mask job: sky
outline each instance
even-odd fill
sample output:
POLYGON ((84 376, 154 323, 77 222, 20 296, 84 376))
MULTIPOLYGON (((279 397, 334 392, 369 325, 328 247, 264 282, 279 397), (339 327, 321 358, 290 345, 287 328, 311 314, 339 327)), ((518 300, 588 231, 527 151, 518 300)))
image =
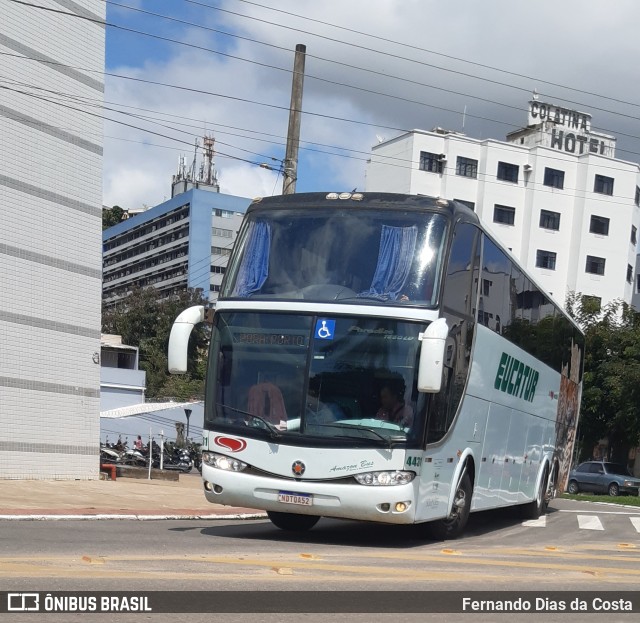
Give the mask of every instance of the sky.
POLYGON ((216 139, 216 167, 222 192, 249 198, 281 193, 282 178, 278 171, 284 158, 295 44, 307 47, 297 191, 347 191, 365 186, 366 162, 373 144, 415 128, 427 130, 439 126, 478 138, 504 139, 506 134, 527 124, 527 104, 535 88, 542 100, 593 114, 593 129, 618 136, 617 158, 640 163, 640 81, 638 75, 640 40, 635 33, 640 7, 635 0, 606 3, 584 0, 517 2, 510 0, 321 0, 107 0, 105 103, 105 116, 128 125, 105 120, 103 204, 132 208, 155 205, 170 197, 171 176, 176 173, 180 155, 190 164, 194 154, 194 141, 208 132, 216 139))

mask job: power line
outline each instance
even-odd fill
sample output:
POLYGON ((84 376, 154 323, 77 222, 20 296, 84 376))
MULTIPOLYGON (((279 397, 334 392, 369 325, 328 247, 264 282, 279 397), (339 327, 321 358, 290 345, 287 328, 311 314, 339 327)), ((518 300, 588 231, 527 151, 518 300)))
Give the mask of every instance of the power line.
MULTIPOLYGON (((634 103, 593 92, 580 89, 515 72, 474 61, 406 43, 365 32, 302 15, 294 13, 273 7, 266 6, 250 0, 236 0, 241 2, 275 12, 292 16, 308 21, 335 28, 343 31, 368 37, 377 40, 422 52, 424 52, 459 62, 509 75, 515 77, 524 78, 532 81, 589 95, 619 103, 636 107, 640 107, 640 104, 634 103)), ((191 0, 183 0, 186 2, 191 2, 191 0)))
MULTIPOLYGON (((282 110, 288 110, 288 107, 247 99, 249 98, 241 98, 198 89, 154 81, 117 74, 110 72, 101 72, 97 70, 90 70, 51 61, 45 61, 48 63, 76 69, 79 69, 123 79, 192 92, 200 94, 223 98, 282 110)), ((345 118, 308 111, 303 111, 304 114, 334 120, 376 128, 388 129, 403 133, 408 133, 411 131, 406 129, 397 127, 374 124, 358 120, 345 118)), ((0 53, 6 55, 22 59, 44 62, 34 58, 8 53, 0 53)), ((620 151, 636 155, 640 155, 640 153, 621 149, 620 151)), ((611 168, 615 170, 621 170, 615 167, 609 167, 602 165, 605 168, 611 168)), ((560 158, 553 158, 559 161, 566 162, 560 158)), ((519 153, 515 148, 510 151, 519 153)), ((335 154, 339 156, 348 157, 340 154, 335 154)), ((347 149, 342 147, 336 147, 339 149, 347 149)), ((629 136, 633 138, 640 138, 630 135, 629 136)), ((257 163, 244 160, 253 164, 257 163)), ((384 156, 386 158, 392 158, 394 157, 384 156)), ((264 157, 268 156, 260 155, 264 157)))
MULTIPOLYGON (((157 136, 192 146, 192 143, 181 139, 165 135, 158 132, 113 119, 105 116, 94 113, 48 98, 5 86, 0 85, 0 89, 11 91, 30 97, 44 101, 72 110, 121 125, 157 136)), ((245 162, 257 166, 262 166, 260 163, 217 151, 216 154, 219 156, 226 157, 245 162)), ((232 147, 244 151, 249 151, 242 148, 232 147)))
MULTIPOLYGON (((307 53, 307 57, 372 74, 440 91, 473 99, 519 111, 526 111, 523 108, 475 95, 460 92, 374 70, 330 59, 307 53)), ((108 0, 100 0, 108 4, 122 8, 197 28, 245 41, 269 47, 290 53, 290 48, 278 45, 196 23, 118 3, 108 0)), ((312 79, 336 85, 394 98, 427 106, 423 103, 390 94, 381 93, 346 83, 342 83, 310 74, 306 71, 304 79, 312 79)), ((257 62, 253 60, 220 52, 207 48, 202 49, 247 62, 257 64, 284 72, 291 73, 290 69, 257 62)), ((168 39, 168 41, 188 45, 183 42, 168 39)), ((156 35, 139 32, 155 38, 156 35)), ((495 120, 488 121, 499 122, 495 120)))
MULTIPOLYGON (((13 2, 30 7, 98 23, 125 31, 200 50, 264 67, 287 73, 292 73, 289 69, 241 57, 209 48, 130 28, 120 25, 34 4, 28 3, 23 0, 10 0, 13 2)), ((462 114, 462 112, 391 94, 355 86, 348 83, 343 83, 308 74, 304 77, 330 84, 381 96, 455 114, 462 114)), ((504 83, 433 65, 412 59, 382 52, 354 44, 304 31, 300 31, 305 33, 349 45, 412 62, 436 68, 445 71, 527 92, 530 90, 504 83)), ((520 108, 468 94, 464 94, 431 85, 417 83, 430 88, 485 101, 497 105, 505 106, 517 110, 525 110, 520 108)), ((489 122, 516 128, 514 124, 478 115, 467 113, 466 116, 489 122)), ((594 106, 589 106, 593 109, 639 121, 640 117, 601 108, 594 106)), ((200 5, 210 9, 237 14, 228 10, 196 2, 192 0, 183 0, 191 3, 200 5)), ((149 12, 143 12, 167 19, 184 23, 183 20, 149 12)), ((121 5, 110 0, 101 0, 121 7, 138 10, 127 5, 121 5)), ((367 69, 354 66, 343 63, 339 64, 363 71, 372 71, 367 69)), ((582 106, 587 104, 561 98, 565 101, 582 106)), ((266 23, 285 28, 285 26, 264 20, 258 20, 266 23)), ((321 60, 335 62, 321 57, 313 57, 321 60)), ((223 31, 215 31, 230 36, 235 36, 223 31)), ((236 14, 249 19, 258 19, 248 16, 236 14)), ((254 40, 252 41, 266 45, 272 45, 254 40)), ((203 27, 196 24, 190 24, 196 27, 203 27)), ((394 77, 387 74, 381 74, 387 77, 394 77)))
MULTIPOLYGON (((85 111, 45 98, 40 98, 46 101, 50 101, 61 106, 82 112, 90 115, 99 117, 120 124, 159 136, 180 142, 192 146, 191 143, 183 140, 168 136, 143 128, 115 120, 99 115, 85 111)), ((406 160, 411 163, 409 167, 400 164, 396 164, 387 162, 385 166, 391 166, 401 168, 408 168, 414 170, 422 170, 418 167, 414 167, 412 161, 406 160)), ((258 166, 261 164, 227 154, 221 154, 221 152, 217 152, 215 153, 258 166)), ((496 180, 493 180, 493 176, 489 174, 480 174, 487 178, 484 183, 500 183, 496 180)), ((28 96, 38 98, 36 95, 5 87, 0 87, 1 88, 18 92, 28 96)), ((606 164, 598 167, 604 169, 612 169, 620 171, 624 171, 625 170, 615 167, 607 167, 606 164)), ((539 192, 547 192, 557 194, 557 191, 548 191, 540 187, 539 192)), ((344 157, 356 160, 365 160, 365 159, 354 157, 344 155, 344 157)), ((535 186, 544 186, 544 184, 533 182, 528 183, 535 186)), ((520 153, 517 149, 513 148, 510 149, 506 148, 505 151, 510 151, 520 153)), ((556 158, 552 159, 566 163, 567 159, 556 158)), ((575 195, 579 198, 585 198, 588 196, 587 195, 575 195)), ((627 202, 609 202, 614 203, 619 203, 624 205, 628 205, 627 202)), ((567 188, 564 190, 573 190, 577 191, 580 189, 573 189, 567 188)), ((618 196, 622 199, 624 197, 618 196)), ((452 166, 451 169, 453 171, 452 166)))
MULTIPOLYGON (((213 53, 218 55, 286 73, 292 73, 290 69, 280 67, 213 49, 159 35, 130 28, 109 22, 98 21, 99 23, 128 32, 199 50, 213 53)), ((457 111, 427 103, 373 90, 312 75, 307 73, 304 77, 330 84, 410 103, 437 110, 462 114, 461 111, 457 111)), ((19 4, 68 16, 95 22, 98 20, 38 5, 30 4, 21 0, 9 0, 19 4)), ((467 112, 467 116, 473 118, 510 127, 516 127, 514 124, 473 114, 467 112)), ((424 85, 439 90, 446 90, 428 85, 424 85)), ((471 95, 464 95, 468 97, 476 97, 471 95)), ((498 102, 491 102, 500 105, 498 102)))
MULTIPOLYGON (((474 99, 495 105, 501 106, 522 112, 527 112, 527 110, 520 107, 493 100, 475 95, 452 90, 425 83, 362 67, 330 59, 307 53, 307 57, 338 65, 392 79, 398 80, 412 84, 468 98, 474 99)), ((105 3, 150 15, 179 23, 206 30, 258 44, 289 52, 288 48, 262 41, 213 28, 173 17, 156 13, 117 3, 112 0, 101 0, 105 3)), ((461 112, 406 98, 391 94, 360 87, 347 83, 342 83, 306 73, 305 78, 321 81, 327 83, 373 94, 423 106, 449 112, 461 114, 461 112)), ((201 49, 246 62, 261 65, 265 67, 289 73, 291 73, 291 70, 264 63, 260 63, 256 61, 206 48, 201 49)), ((561 98, 568 102, 581 106, 589 106, 599 111, 628 118, 635 120, 640 120, 640 117, 636 117, 622 113, 574 101, 561 98)), ((494 123, 515 127, 511 124, 502 121, 471 114, 467 112, 467 116, 494 123)), ((224 11, 224 9, 219 9, 215 7, 190 0, 183 0, 193 4, 197 4, 211 9, 224 11)), ((585 91, 568 87, 563 87, 573 90, 608 99, 618 100, 585 91)), ((517 75, 526 78, 530 77, 503 70, 492 68, 496 71, 503 71, 508 74, 513 75, 517 75)), ((522 91, 529 92, 529 89, 522 88, 507 84, 502 85, 512 88, 516 88, 522 91)), ((153 37, 157 36, 150 33, 145 33, 131 29, 129 31, 153 37)), ((193 45, 167 38, 166 40, 171 42, 191 46, 193 45)), ((606 132, 611 130, 594 126, 594 129, 606 132)), ((446 68, 433 66, 443 71, 453 71, 446 68)), ((261 7, 286 13, 286 11, 282 11, 268 7, 261 7)), ((343 29, 341 27, 319 21, 323 24, 333 26, 343 29)), ((354 45, 348 42, 340 41, 346 45, 354 45)), ((380 54, 388 54, 380 51, 372 50, 380 54)), ((478 79, 485 79, 475 76, 468 76, 478 79)), ((108 24, 115 27, 120 28, 119 25, 108 24)), ((258 6, 263 6, 256 3, 249 3, 258 6)), ((476 65, 473 61, 464 61, 476 65)), ((252 19, 258 19, 248 16, 243 16, 252 19)), ((552 94, 547 97, 556 98, 552 94)), ((548 83, 557 86, 561 86, 554 83, 548 83)), ((273 24, 277 26, 286 27, 278 24, 273 24)), ((307 18, 313 21, 318 21, 311 18, 307 18)), ((366 35, 376 38, 378 38, 372 35, 366 35)), ((637 104, 630 104, 636 106, 640 106, 637 104)), ((362 35, 367 33, 358 33, 362 35)), ((355 46, 359 48, 364 46, 355 46)), ((628 103, 621 101, 619 103, 628 103)), ((271 21, 266 23, 272 24, 271 21)), ((415 60, 412 62, 420 62, 415 60)), ((301 16, 296 16, 305 19, 301 16)), ((344 29, 349 31, 351 29, 344 29)), ((363 48, 368 50, 370 48, 363 48)), ((422 50, 429 52, 429 50, 422 50)))
MULTIPOLYGON (((365 46, 322 35, 309 31, 285 25, 214 6, 191 0, 182 0, 188 3, 205 7, 209 9, 230 14, 247 19, 298 32, 348 46, 400 60, 433 68, 447 72, 517 90, 531 92, 531 89, 525 88, 464 72, 447 68, 388 52, 384 52, 365 46)), ((589 106, 593 109, 638 120, 640 118, 593 106, 589 106)), ((599 97, 605 97, 600 95, 560 85, 555 85, 564 88, 590 94, 599 97)), ((525 79, 532 79, 525 75, 496 69, 525 79)), ((564 98, 559 98, 567 102, 581 106, 586 104, 564 98)), ((546 97, 555 98, 553 94, 541 94, 546 97)), ((552 84, 545 81, 540 82, 552 84)), ((629 104, 635 106, 639 104, 629 104)))

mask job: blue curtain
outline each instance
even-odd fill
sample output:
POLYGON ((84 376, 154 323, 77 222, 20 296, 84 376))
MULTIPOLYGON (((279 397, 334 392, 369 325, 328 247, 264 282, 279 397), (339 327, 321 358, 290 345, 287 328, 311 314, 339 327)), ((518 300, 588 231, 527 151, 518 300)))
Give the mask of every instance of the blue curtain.
POLYGON ((383 225, 382 227, 377 265, 370 289, 367 291, 361 292, 359 296, 377 297, 381 300, 396 300, 406 282, 414 256, 418 231, 416 226, 404 227, 398 227, 383 225))
POLYGON ((271 227, 269 223, 263 222, 250 222, 246 247, 232 296, 244 298, 259 290, 267 279, 268 273, 271 236, 271 227))

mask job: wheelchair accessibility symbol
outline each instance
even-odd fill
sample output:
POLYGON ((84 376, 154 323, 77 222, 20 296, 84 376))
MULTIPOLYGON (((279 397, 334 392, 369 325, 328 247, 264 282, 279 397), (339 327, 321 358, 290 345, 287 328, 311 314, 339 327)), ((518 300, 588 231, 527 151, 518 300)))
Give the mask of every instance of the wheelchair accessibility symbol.
POLYGON ((319 319, 316 324, 315 331, 315 337, 318 339, 328 340, 332 340, 334 336, 335 328, 335 320, 319 319))

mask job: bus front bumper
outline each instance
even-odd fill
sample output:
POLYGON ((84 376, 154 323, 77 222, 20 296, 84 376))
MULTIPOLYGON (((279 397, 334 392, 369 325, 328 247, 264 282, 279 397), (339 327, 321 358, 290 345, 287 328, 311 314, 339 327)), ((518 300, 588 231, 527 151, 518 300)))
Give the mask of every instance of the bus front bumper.
POLYGON ((210 503, 280 512, 398 524, 412 524, 415 520, 416 481, 405 485, 383 486, 370 486, 332 481, 299 481, 225 471, 203 465, 203 483, 206 498, 210 503), (308 505, 285 502, 281 499, 293 499, 311 501, 308 505))

